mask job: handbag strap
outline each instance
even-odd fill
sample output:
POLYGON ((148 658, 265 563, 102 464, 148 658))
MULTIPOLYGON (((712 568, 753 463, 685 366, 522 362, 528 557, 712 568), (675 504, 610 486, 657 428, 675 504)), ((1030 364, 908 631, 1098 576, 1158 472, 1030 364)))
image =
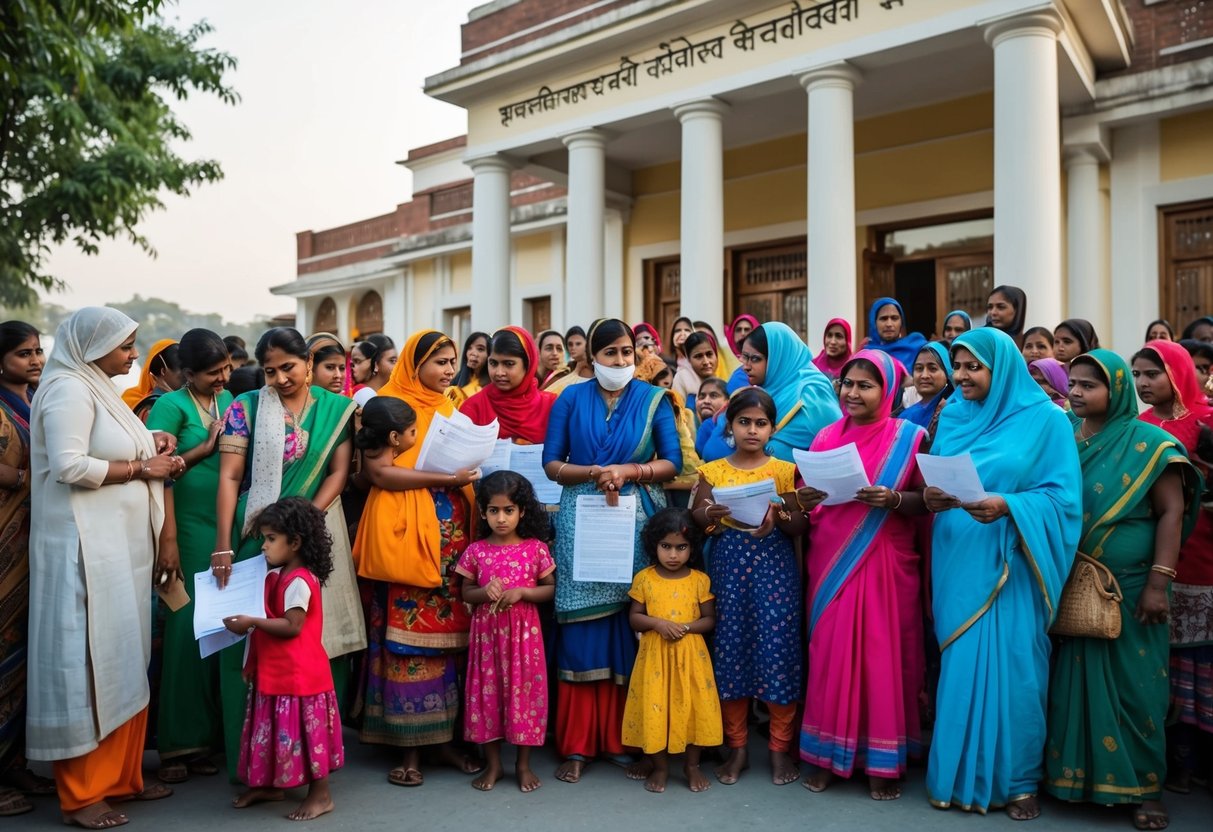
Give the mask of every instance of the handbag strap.
POLYGON ((1109 592, 1117 603, 1123 602, 1123 593, 1117 580, 1109 568, 1098 560, 1082 552, 1076 552, 1077 559, 1092 565, 1104 580, 1105 587, 1105 591, 1109 592))

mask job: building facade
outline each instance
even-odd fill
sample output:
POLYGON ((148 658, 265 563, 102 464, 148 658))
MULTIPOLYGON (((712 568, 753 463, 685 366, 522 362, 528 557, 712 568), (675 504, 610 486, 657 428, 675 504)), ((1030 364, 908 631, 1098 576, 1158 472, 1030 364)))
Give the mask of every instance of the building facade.
POLYGON ((799 0, 496 0, 472 11, 464 28, 461 64, 426 79, 426 93, 467 110, 467 136, 412 151, 404 162, 414 173, 414 198, 387 215, 335 229, 298 234, 298 278, 274 291, 295 297, 302 330, 332 329, 347 338, 381 329, 396 337, 422 326, 443 326, 453 337, 518 321, 535 330, 585 324, 604 314, 652 322, 665 332, 678 313, 719 326, 741 311, 788 322, 814 344, 831 316, 862 322, 868 303, 885 294, 903 299, 910 327, 931 334, 951 308, 981 314, 991 286, 1011 282, 1029 293, 1027 324, 1051 326, 1071 314, 1092 319, 1105 342, 1124 352, 1139 346, 1149 320, 1164 316, 1177 325, 1213 311, 1213 0, 799 0))

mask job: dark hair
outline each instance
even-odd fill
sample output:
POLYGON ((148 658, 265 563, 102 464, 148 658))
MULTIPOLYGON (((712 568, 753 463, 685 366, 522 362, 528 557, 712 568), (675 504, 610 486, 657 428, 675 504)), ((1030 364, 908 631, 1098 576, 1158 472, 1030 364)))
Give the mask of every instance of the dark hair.
POLYGON ((1144 347, 1131 356, 1129 363, 1131 364, 1139 359, 1145 360, 1155 365, 1158 369, 1165 370, 1166 368, 1165 363, 1160 354, 1152 348, 1144 347))
POLYGON ((1023 336, 1025 341, 1030 337, 1034 335, 1039 335, 1043 337, 1052 348, 1054 341, 1053 332, 1046 327, 1040 326, 1036 326, 1025 330, 1023 336))
POLYGON ((346 356, 344 349, 340 345, 332 344, 328 344, 316 350, 312 355, 314 365, 317 365, 331 357, 340 357, 344 360, 346 356))
POLYGON ((728 395, 727 382, 724 380, 714 376, 701 380, 699 389, 699 393, 702 393, 704 386, 716 386, 727 399, 728 395))
POLYGON ((265 376, 263 368, 253 365, 247 365, 233 370, 226 387, 235 397, 247 392, 259 390, 265 386, 265 376))
POLYGON ((257 516, 253 526, 263 534, 266 529, 286 536, 291 543, 298 541, 300 545, 299 556, 303 564, 317 579, 321 585, 325 584, 333 570, 332 554, 332 538, 327 528, 325 514, 314 506, 309 500, 301 497, 289 497, 281 499, 262 510, 257 516))
POLYGON ((408 403, 395 397, 387 396, 375 396, 370 399, 362 409, 361 426, 354 439, 355 447, 360 450, 377 450, 387 446, 391 431, 402 433, 416 423, 416 413, 408 403))
POLYGON ((864 358, 852 358, 842 367, 839 377, 840 381, 846 378, 851 369, 858 369, 867 373, 877 380, 887 385, 891 380, 896 386, 901 380, 901 373, 895 369, 894 372, 898 373, 898 378, 893 380, 885 379, 883 373, 871 360, 864 358))
POLYGON ((774 426, 776 422, 776 407, 773 399, 768 392, 758 387, 744 387, 733 394, 727 407, 725 415, 726 423, 730 424, 744 410, 755 407, 762 409, 774 426))
POLYGON ((559 331, 549 329, 540 333, 536 339, 537 348, 542 351, 544 341, 553 336, 561 339, 562 348, 563 350, 564 341, 563 337, 559 331))
MULTIPOLYGON (((1073 359, 1070 363, 1071 372, 1075 366, 1089 366, 1095 371, 1098 381, 1105 387, 1110 387, 1110 380, 1107 372, 1101 364, 1093 357, 1088 354, 1081 354, 1073 359)), ((1056 391, 1061 395, 1065 395, 1066 391, 1056 391)), ((1041 376, 1048 382, 1042 371, 1041 376)), ((1037 368, 1029 367, 1030 371, 1037 368)))
POLYGON ((517 358, 521 360, 525 369, 530 370, 530 358, 524 345, 516 332, 503 328, 494 334, 490 346, 490 354, 497 354, 517 358))
POLYGON ((17 349, 20 345, 33 336, 40 336, 40 332, 33 326, 23 321, 15 320, 11 320, 0 323, 0 359, 17 349))
POLYGON ((491 350, 492 341, 491 336, 487 333, 477 331, 470 334, 465 341, 460 356, 459 370, 451 384, 452 387, 462 387, 470 383, 472 379, 472 372, 467 363, 467 353, 471 346, 478 340, 483 340, 485 344, 486 354, 477 374, 481 386, 487 386, 489 382, 488 368, 487 362, 488 354, 491 350))
POLYGON ((667 343, 671 356, 676 356, 680 353, 685 356, 685 341, 682 348, 674 346, 674 334, 680 322, 685 322, 692 330, 692 334, 694 334, 694 325, 691 319, 685 316, 679 316, 672 322, 669 337, 667 343))
POLYGON ((227 336, 224 336, 222 340, 229 352, 234 349, 246 350, 247 346, 246 342, 242 337, 234 335, 227 336))
POLYGON ((1201 325, 1206 325, 1213 326, 1213 317, 1209 316, 1202 316, 1190 321, 1185 327, 1181 335, 1181 340, 1194 340, 1194 336, 1196 328, 1201 325))
POLYGON ((311 353, 304 338, 296 329, 288 327, 275 327, 265 332, 259 339, 255 349, 255 355, 259 364, 265 363, 267 353, 271 349, 278 349, 288 354, 305 361, 311 359, 311 353))
POLYGON ((169 371, 180 371, 181 365, 179 354, 179 344, 173 343, 161 350, 149 361, 148 368, 151 375, 158 377, 169 371))
POLYGON ((1146 330, 1146 340, 1149 341, 1149 332, 1157 325, 1162 325, 1168 332, 1172 340, 1175 340, 1175 332, 1173 326, 1165 319, 1156 319, 1149 323, 1146 330))
POLYGON ((642 544, 650 563, 655 565, 659 562, 657 553, 659 543, 669 534, 678 534, 684 537, 690 546, 689 567, 702 569, 702 555, 703 533, 693 521, 691 514, 688 510, 675 507, 667 507, 658 511, 646 521, 641 533, 642 544))
POLYGON ((714 340, 709 334, 701 332, 692 332, 684 342, 682 349, 683 355, 689 359, 690 355, 703 344, 712 345, 714 352, 717 348, 714 340))
POLYGON ((1054 334, 1058 329, 1065 328, 1077 337, 1083 354, 1100 347, 1099 339, 1092 324, 1088 320, 1079 318, 1065 319, 1055 327, 1054 334))
POLYGON ((752 330, 746 337, 740 347, 744 350, 744 344, 748 342, 752 344, 753 348, 764 357, 769 357, 769 347, 766 333, 761 324, 752 330))
POLYGON ((395 349, 395 345, 391 338, 382 334, 373 334, 355 344, 353 348, 358 350, 361 354, 373 364, 377 362, 382 353, 388 350, 395 349))
POLYGON ((1194 358, 1199 356, 1211 361, 1213 361, 1213 344, 1205 342, 1188 339, 1177 342, 1194 358))
POLYGON ((586 338, 586 332, 580 325, 574 325, 567 330, 564 336, 566 346, 569 339, 574 336, 579 336, 584 339, 586 338))
POLYGON ((992 288, 988 298, 996 294, 1000 294, 1008 300, 1015 309, 1015 316, 1010 326, 1002 330, 1016 339, 1017 344, 1021 344, 1026 315, 1027 298, 1025 292, 1018 287, 1010 285, 1000 285, 992 288))
POLYGON ((635 346, 635 335, 630 327, 621 320, 615 318, 601 319, 591 326, 589 343, 590 357, 622 337, 626 337, 633 346, 635 346))
POLYGON ((177 353, 181 368, 194 372, 201 372, 230 359, 230 353, 223 339, 214 332, 203 328, 195 328, 186 332, 180 340, 177 353))
POLYGON ((479 539, 490 537, 491 530, 485 516, 492 498, 496 496, 505 496, 522 510, 516 532, 523 540, 535 539, 547 542, 551 536, 549 518, 543 505, 539 502, 532 485, 526 478, 513 471, 501 470, 488 475, 476 486, 476 498, 480 516, 479 523, 479 539))
POLYGON ((441 332, 431 331, 422 336, 414 350, 413 361, 414 368, 419 368, 427 356, 431 356, 438 350, 449 344, 454 349, 454 342, 447 336, 441 332))

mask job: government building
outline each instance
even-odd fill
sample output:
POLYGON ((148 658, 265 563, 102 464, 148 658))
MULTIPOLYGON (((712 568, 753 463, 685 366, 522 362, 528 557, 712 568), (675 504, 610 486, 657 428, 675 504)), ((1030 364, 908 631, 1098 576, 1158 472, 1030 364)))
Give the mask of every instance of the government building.
POLYGON ((665 333, 679 313, 720 327, 741 311, 787 322, 816 347, 829 317, 847 317, 864 333, 867 305, 884 294, 902 299, 910 328, 930 335, 953 308, 981 316, 992 285, 1012 283, 1028 292, 1027 324, 1052 326, 1071 314, 1091 319, 1105 344, 1125 353, 1141 345, 1148 321, 1163 316, 1177 326, 1213 311, 1213 3, 1206 0, 738 0, 495 0, 473 10, 463 26, 461 63, 426 78, 426 94, 467 110, 467 135, 409 151, 402 163, 413 172, 413 197, 386 215, 297 235, 297 277, 273 291, 296 299, 299 329, 332 331, 347 341, 380 330, 399 340, 417 327, 440 326, 455 339, 510 323, 561 330, 606 315, 650 321, 665 333))

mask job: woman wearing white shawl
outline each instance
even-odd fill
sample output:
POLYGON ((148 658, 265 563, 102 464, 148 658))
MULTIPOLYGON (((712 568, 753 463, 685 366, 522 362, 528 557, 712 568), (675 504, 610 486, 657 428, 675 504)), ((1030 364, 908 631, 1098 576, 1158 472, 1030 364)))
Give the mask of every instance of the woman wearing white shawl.
POLYGON ((32 508, 30 542, 31 573, 29 635, 27 750, 30 759, 52 761, 65 822, 102 829, 127 823, 126 816, 109 808, 108 799, 124 797, 155 799, 172 793, 162 784, 143 790, 141 763, 149 698, 148 678, 153 573, 178 572, 172 511, 166 513, 163 480, 184 469, 170 436, 148 431, 122 400, 109 378, 126 373, 138 355, 134 345, 136 323, 115 309, 90 307, 79 310, 62 324, 31 409, 32 508))

